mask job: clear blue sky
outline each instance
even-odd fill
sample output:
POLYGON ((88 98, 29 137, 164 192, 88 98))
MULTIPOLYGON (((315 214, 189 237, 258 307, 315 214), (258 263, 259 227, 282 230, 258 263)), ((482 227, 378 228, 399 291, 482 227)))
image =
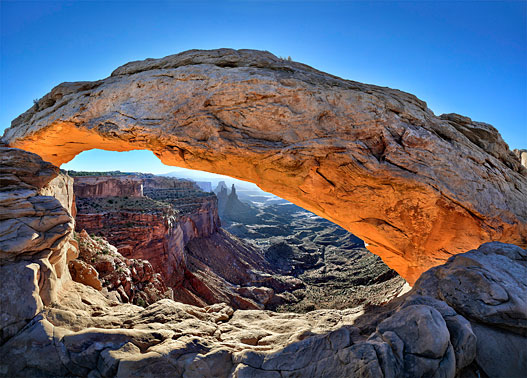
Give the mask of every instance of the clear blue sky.
MULTIPOLYGON (((410 2, 294 1, 119 1, 29 2, 1 0, 1 60, 0 135, 14 118, 32 106, 33 99, 41 97, 62 81, 98 80, 107 76, 118 66, 132 60, 161 57, 194 48, 207 49, 224 47, 268 50, 279 56, 290 56, 295 60, 344 78, 400 89, 418 95, 437 114, 455 112, 492 124, 499 129, 510 148, 527 148, 527 1, 410 2)), ((65 167, 72 169, 112 169, 168 172, 150 152, 116 153, 92 151, 80 155, 65 167)))

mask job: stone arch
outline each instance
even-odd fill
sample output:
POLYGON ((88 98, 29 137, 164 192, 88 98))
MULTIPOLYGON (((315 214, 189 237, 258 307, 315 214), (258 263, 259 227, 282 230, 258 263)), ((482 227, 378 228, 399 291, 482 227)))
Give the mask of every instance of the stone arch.
POLYGON ((93 148, 119 151, 150 149, 165 164, 227 175, 255 183, 264 190, 273 193, 336 223, 363 239, 370 249, 412 284, 424 270, 442 262, 452 255, 474 248, 493 239, 527 247, 527 172, 493 127, 455 114, 435 116, 425 103, 414 96, 397 90, 344 80, 299 63, 284 60, 262 51, 221 49, 209 51, 193 50, 163 58, 129 63, 115 70, 110 77, 96 82, 61 83, 14 121, 3 137, 6 144, 39 154, 45 160, 57 165, 65 163, 81 152, 93 148))

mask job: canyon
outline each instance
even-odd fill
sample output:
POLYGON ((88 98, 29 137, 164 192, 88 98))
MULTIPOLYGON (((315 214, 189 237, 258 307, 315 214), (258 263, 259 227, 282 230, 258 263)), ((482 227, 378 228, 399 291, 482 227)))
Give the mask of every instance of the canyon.
POLYGON ((215 194, 204 192, 193 182, 146 174, 129 174, 121 176, 105 176, 99 173, 95 176, 79 176, 73 172, 77 207, 76 228, 78 232, 84 231, 91 235, 102 237, 124 257, 147 261, 162 278, 163 283, 172 289, 171 299, 198 306, 203 306, 224 302, 236 309, 261 309, 288 301, 282 293, 302 285, 300 281, 275 273, 260 251, 245 244, 221 228, 215 194), (129 196, 133 192, 137 195, 129 196))
MULTIPOLYGON (((234 187, 225 204, 221 198, 218 204, 214 194, 204 192, 193 182, 148 174, 84 172, 68 171, 74 178, 74 192, 76 199, 76 229, 80 236, 81 262, 74 261, 69 263, 79 267, 85 263, 105 274, 98 286, 108 288, 107 298, 112 298, 117 290, 120 301, 147 305, 165 297, 184 303, 199 306, 226 303, 234 309, 292 309, 303 312, 317 308, 344 308, 360 303, 367 305, 387 302, 403 289, 404 280, 365 250, 361 241, 343 230, 336 231, 329 221, 322 225, 320 218, 311 225, 309 213, 291 214, 287 211, 279 216, 272 216, 271 212, 264 212, 255 218, 255 209, 239 200, 234 187), (133 289, 133 280, 123 278, 108 280, 107 275, 119 269, 126 271, 135 269, 127 259, 138 260, 161 276, 158 281, 167 286, 156 289, 154 295, 145 296, 133 289), (225 221, 240 216, 248 226, 256 224, 265 231, 259 240, 266 240, 276 233, 270 223, 283 235, 292 237, 274 241, 268 248, 249 239, 235 227, 223 228, 219 216, 221 212, 225 221), (82 246, 97 242, 107 245, 91 248, 97 251, 92 253, 82 246), (302 243, 292 235, 302 233, 302 243), (167 291, 167 287, 171 288, 171 295, 159 295, 167 291), (115 262, 109 269, 109 254, 115 262), (231 228, 240 239, 230 233, 231 228), (248 219, 247 212, 254 215, 248 219)), ((84 276, 79 279, 71 271, 74 281, 86 283, 84 276)))
MULTIPOLYGON (((267 52, 222 49, 209 51, 194 50, 164 58, 128 63, 104 80, 61 84, 13 122, 0 144, 0 377, 86 377, 172 376, 195 377, 379 377, 440 377, 522 376, 527 368, 527 202, 527 170, 493 127, 455 114, 436 116, 420 100, 404 92, 344 80, 296 62, 282 60, 267 52), (203 263, 199 239, 207 239, 211 248, 231 236, 220 229, 208 195, 172 207, 144 194, 165 196, 170 180, 145 177, 129 182, 134 189, 121 196, 124 185, 91 177, 82 198, 74 196, 74 179, 56 167, 90 147, 114 150, 149 149, 168 164, 227 174, 246 180, 336 223, 363 239, 368 247, 411 284, 413 289, 383 305, 358 305, 341 309, 321 309, 300 313, 234 308, 227 303, 192 305, 174 301, 165 280, 181 276, 181 268, 203 263), (158 242, 156 230, 142 231, 150 221, 166 233, 169 224, 176 225, 173 240, 184 240, 185 231, 194 236, 187 241, 185 254, 167 255, 162 247, 153 256, 127 256, 142 247, 115 231, 115 245, 75 230, 75 220, 86 216, 84 225, 102 230, 123 219, 132 202, 134 211, 127 220, 142 240, 158 242), (78 262, 84 259, 113 264, 108 271, 96 272, 78 262), (142 257, 151 257, 150 266, 164 265, 172 274, 153 273, 142 257), (143 297, 136 299, 145 284, 156 297, 143 297), (112 285, 95 282, 107 273, 112 285), (122 287, 125 295, 110 293, 115 286, 122 287), (198 232, 216 230, 206 237, 198 232)), ((282 257, 280 248, 268 257, 282 257)), ((218 249, 214 255, 232 258, 218 249)), ((214 261, 199 266, 206 270, 214 261)))
POLYGON ((379 257, 372 254, 367 250, 361 240, 338 226, 282 199, 254 189, 241 192, 241 201, 233 183, 230 193, 225 185, 220 182, 215 190, 218 197, 218 206, 223 228, 234 235, 262 250, 265 258, 277 273, 298 278, 303 282, 303 287, 291 292, 299 301, 289 301, 278 307, 277 311, 307 312, 313 310, 333 308, 341 309, 363 305, 379 305, 385 303, 406 290, 408 286, 403 279, 385 265, 379 257))

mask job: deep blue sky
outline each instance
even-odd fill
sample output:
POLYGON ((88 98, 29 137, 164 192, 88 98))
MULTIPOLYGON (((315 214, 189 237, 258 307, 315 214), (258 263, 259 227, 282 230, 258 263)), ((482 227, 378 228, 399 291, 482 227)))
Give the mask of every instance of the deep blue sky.
MULTIPOLYGON (((194 48, 209 49, 223 47, 261 49, 308 64, 316 68, 348 79, 401 89, 414 94, 426 102, 436 114, 455 112, 495 125, 511 148, 527 148, 527 1, 412 2, 292 1, 169 1, 134 1, 30 2, 1 0, 1 58, 0 135, 14 118, 32 106, 33 99, 41 97, 62 81, 98 80, 107 76, 118 66, 132 60, 161 57, 194 48)), ((164 172, 172 170, 161 166, 151 153, 107 153, 92 151, 80 155, 66 166, 71 169, 113 169, 164 172)))

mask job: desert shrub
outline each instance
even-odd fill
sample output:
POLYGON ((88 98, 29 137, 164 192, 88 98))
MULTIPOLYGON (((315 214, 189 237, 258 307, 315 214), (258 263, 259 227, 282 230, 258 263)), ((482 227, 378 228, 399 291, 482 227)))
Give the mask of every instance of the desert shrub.
POLYGON ((147 303, 146 302, 143 298, 139 297, 136 300, 136 304, 142 307, 147 307, 147 303))

